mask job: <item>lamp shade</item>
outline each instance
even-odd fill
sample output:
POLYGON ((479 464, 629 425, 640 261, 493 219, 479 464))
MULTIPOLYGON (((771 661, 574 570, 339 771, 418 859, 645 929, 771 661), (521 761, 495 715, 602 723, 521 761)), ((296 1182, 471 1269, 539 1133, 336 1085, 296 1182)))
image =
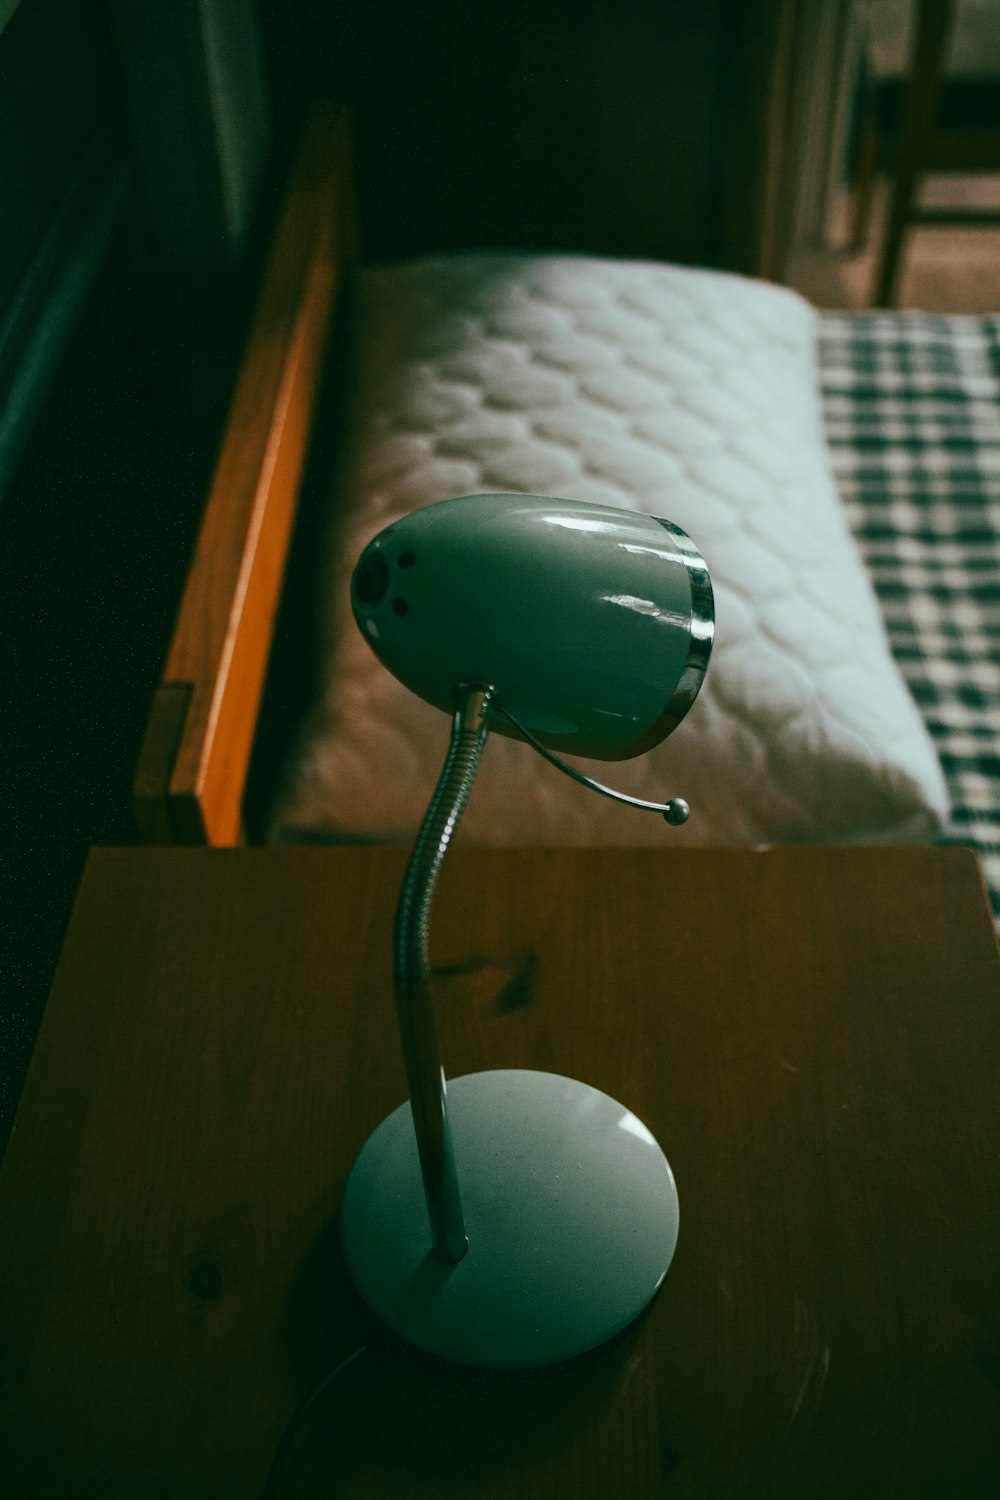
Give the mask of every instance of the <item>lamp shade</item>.
MULTIPOLYGON (((678 527, 654 517, 583 502, 520 494, 482 494, 451 499, 420 509, 386 527, 365 549, 352 576, 352 604, 357 624, 380 660, 409 689, 450 715, 458 685, 488 683, 506 709, 542 744, 567 753, 614 761, 640 754, 664 738, 681 721, 696 696, 707 666, 713 635, 712 593, 706 565, 692 542, 678 527)), ((515 734, 498 718, 493 728, 515 734)))

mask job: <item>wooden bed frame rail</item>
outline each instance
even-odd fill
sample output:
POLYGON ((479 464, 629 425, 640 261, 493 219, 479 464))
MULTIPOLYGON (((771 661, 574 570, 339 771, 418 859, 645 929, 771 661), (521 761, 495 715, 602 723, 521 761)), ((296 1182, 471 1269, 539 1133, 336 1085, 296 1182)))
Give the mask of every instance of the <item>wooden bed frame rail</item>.
POLYGON ((314 112, 292 171, 231 402, 217 462, 160 683, 155 692, 133 788, 134 811, 140 837, 147 842, 228 845, 244 842, 242 803, 288 551, 340 275, 354 248, 347 129, 344 114, 327 105, 314 112))

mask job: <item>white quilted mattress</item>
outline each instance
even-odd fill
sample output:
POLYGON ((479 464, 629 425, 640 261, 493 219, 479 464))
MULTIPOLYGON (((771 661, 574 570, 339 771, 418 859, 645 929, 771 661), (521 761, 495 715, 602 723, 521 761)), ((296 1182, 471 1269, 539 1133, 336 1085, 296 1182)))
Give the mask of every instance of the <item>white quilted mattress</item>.
POLYGON ((591 794, 543 763, 529 747, 494 736, 463 823, 462 836, 484 842, 621 843, 911 839, 932 835, 947 813, 943 777, 925 729, 890 656, 877 607, 832 483, 823 438, 815 369, 815 314, 789 291, 729 275, 651 264, 565 258, 481 255, 443 258, 364 272, 359 279, 357 388, 350 419, 350 446, 330 509, 350 519, 331 527, 324 585, 324 687, 301 733, 274 807, 271 839, 412 837, 443 762, 448 721, 398 685, 372 656, 350 618, 348 583, 354 560, 373 533, 414 507, 459 494, 508 490, 551 494, 645 511, 676 522, 691 535, 708 562, 716 597, 717 643, 700 697, 675 734, 640 761, 588 769, 644 798, 686 797, 693 814, 682 830, 591 794))

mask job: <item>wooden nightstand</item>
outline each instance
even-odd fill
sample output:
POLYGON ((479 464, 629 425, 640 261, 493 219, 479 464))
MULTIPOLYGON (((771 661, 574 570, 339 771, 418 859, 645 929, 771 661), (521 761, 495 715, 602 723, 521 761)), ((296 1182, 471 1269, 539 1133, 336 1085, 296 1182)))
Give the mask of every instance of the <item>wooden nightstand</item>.
MULTIPOLYGON (((443 1044, 451 1075, 493 1066, 529 1066, 572 1074, 628 1103, 661 1141, 679 1182, 682 1227, 675 1262, 649 1313, 619 1341, 569 1368, 503 1379, 449 1368, 379 1341, 318 1402, 289 1458, 281 1495, 476 1497, 831 1496, 993 1496, 1000 1471, 1000 1201, 1000 962, 975 859, 963 850, 455 851, 445 869, 433 930, 443 1044)), ((389 982, 391 920, 404 854, 394 850, 145 850, 95 850, 88 866, 0 1180, 0 1478, 11 1497, 258 1496, 286 1419, 313 1382, 372 1334, 337 1252, 336 1211, 353 1156, 373 1126, 405 1096, 389 982)))

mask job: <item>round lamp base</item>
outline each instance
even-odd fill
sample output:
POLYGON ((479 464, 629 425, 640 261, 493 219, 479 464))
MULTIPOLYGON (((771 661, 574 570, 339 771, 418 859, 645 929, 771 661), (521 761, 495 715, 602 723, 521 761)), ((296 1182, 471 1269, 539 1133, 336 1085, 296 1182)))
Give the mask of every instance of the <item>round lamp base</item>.
POLYGON ((678 1200, 671 1169, 653 1136, 629 1110, 591 1086, 557 1075, 523 1070, 499 1070, 468 1075, 448 1081, 448 1104, 469 1249, 461 1261, 449 1265, 433 1255, 410 1105, 406 1102, 379 1125, 360 1151, 347 1182, 341 1213, 341 1240, 348 1268, 365 1301, 392 1330, 423 1350, 459 1363, 491 1368, 537 1367, 577 1357, 622 1331, 644 1310, 661 1285, 673 1256, 678 1230, 678 1200))

